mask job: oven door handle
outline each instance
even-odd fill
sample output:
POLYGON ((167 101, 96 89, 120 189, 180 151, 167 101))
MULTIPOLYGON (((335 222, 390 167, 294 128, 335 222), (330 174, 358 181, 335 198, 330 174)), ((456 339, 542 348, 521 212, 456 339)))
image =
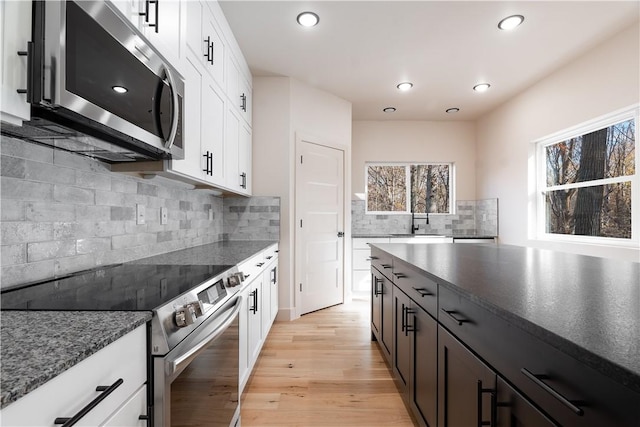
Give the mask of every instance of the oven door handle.
POLYGON ((180 372, 212 342, 225 332, 227 328, 231 325, 237 316, 241 308, 242 302, 242 296, 238 296, 236 299, 236 304, 232 311, 225 320, 210 333, 196 342, 187 345, 188 350, 176 356, 167 359, 166 362, 165 367, 167 375, 172 376, 176 373, 180 372))

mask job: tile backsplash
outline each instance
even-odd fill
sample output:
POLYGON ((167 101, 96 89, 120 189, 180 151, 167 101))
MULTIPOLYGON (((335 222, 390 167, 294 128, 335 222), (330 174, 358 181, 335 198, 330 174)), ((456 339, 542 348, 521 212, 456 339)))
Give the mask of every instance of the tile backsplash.
POLYGON ((224 234, 223 236, 225 240, 279 240, 280 212, 280 198, 276 197, 253 197, 249 198, 241 197, 225 197, 223 207, 223 218, 224 234))
MULTIPOLYGON (((414 224, 420 229, 414 233, 419 234, 435 234, 461 236, 498 236, 498 199, 486 199, 488 200, 456 201, 456 215, 429 215, 429 224, 427 224, 425 215, 416 216, 414 224)), ((353 200, 351 205, 352 213, 352 235, 389 234, 406 234, 411 233, 411 215, 405 214, 382 215, 365 213, 365 200, 353 200)))
POLYGON ((79 155, 34 144, 2 135, 0 150, 0 212, 1 242, 0 287, 51 278, 98 266, 123 262, 239 236, 270 239, 279 239, 279 198, 221 198, 206 190, 197 190, 169 180, 158 178, 149 180, 112 172, 108 164, 79 155), (227 205, 228 211, 244 203, 251 215, 257 214, 260 218, 244 217, 240 221, 234 214, 226 224, 223 217, 227 205), (136 222, 136 205, 144 206, 145 220, 143 225, 136 222), (167 224, 161 224, 159 210, 163 207, 167 209, 168 217, 167 224), (267 220, 267 228, 260 228, 267 220), (269 216, 262 212, 266 207, 269 216))

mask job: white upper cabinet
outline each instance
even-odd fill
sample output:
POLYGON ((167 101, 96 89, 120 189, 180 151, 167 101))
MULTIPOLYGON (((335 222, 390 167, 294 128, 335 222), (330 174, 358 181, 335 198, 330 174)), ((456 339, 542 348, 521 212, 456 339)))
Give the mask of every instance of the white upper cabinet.
POLYGON ((239 114, 245 121, 247 124, 251 125, 251 113, 252 89, 248 79, 242 71, 236 59, 230 54, 227 63, 227 93, 231 103, 239 114))
POLYGON ((1 80, 2 85, 1 96, 1 121, 21 126, 23 120, 30 120, 30 107, 26 100, 26 93, 22 93, 27 87, 28 72, 27 67, 28 59, 26 55, 28 43, 31 39, 31 1, 1 1, 0 6, 0 22, 2 22, 2 57, 1 80))
POLYGON ((201 145, 202 156, 206 163, 204 168, 206 181, 217 186, 223 186, 225 177, 224 164, 225 131, 224 127, 225 107, 224 96, 220 95, 217 88, 210 80, 206 80, 202 88, 202 93, 205 101, 202 106, 201 145))
POLYGON ((213 78, 220 88, 224 88, 226 46, 220 31, 220 27, 209 7, 202 1, 193 0, 184 3, 187 17, 186 36, 186 45, 199 59, 201 63, 205 65, 205 69, 213 78))
POLYGON ((176 69, 181 70, 180 64, 182 59, 181 47, 181 12, 180 1, 176 0, 139 0, 137 5, 139 9, 139 27, 148 40, 162 53, 176 69))

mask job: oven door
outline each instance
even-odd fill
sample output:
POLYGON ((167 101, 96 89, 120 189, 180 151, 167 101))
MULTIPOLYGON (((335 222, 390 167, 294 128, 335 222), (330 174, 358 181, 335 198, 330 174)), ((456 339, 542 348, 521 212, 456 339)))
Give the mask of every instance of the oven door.
POLYGON ((165 356, 154 358, 154 426, 170 427, 172 423, 182 425, 235 426, 239 419, 239 313, 243 297, 239 295, 230 300, 165 356))
POLYGON ((56 112, 60 123, 99 138, 122 138, 123 143, 179 158, 184 156, 182 133, 182 103, 184 91, 184 82, 175 70, 156 52, 139 32, 109 1, 49 1, 36 4, 35 15, 42 14, 43 67, 32 72, 42 72, 44 84, 40 96, 31 101, 36 104, 35 115, 39 116, 38 105, 47 107, 41 117, 51 119, 47 111, 56 112))

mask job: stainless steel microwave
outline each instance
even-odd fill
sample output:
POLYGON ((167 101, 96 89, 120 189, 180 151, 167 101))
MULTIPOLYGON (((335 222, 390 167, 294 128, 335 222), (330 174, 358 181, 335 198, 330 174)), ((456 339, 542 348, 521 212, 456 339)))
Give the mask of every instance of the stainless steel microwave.
POLYGON ((82 1, 33 1, 33 36, 27 51, 29 75, 27 97, 33 116, 24 129, 30 139, 112 162, 158 159, 184 159, 183 119, 184 81, 179 74, 146 39, 138 29, 109 1, 82 1))

